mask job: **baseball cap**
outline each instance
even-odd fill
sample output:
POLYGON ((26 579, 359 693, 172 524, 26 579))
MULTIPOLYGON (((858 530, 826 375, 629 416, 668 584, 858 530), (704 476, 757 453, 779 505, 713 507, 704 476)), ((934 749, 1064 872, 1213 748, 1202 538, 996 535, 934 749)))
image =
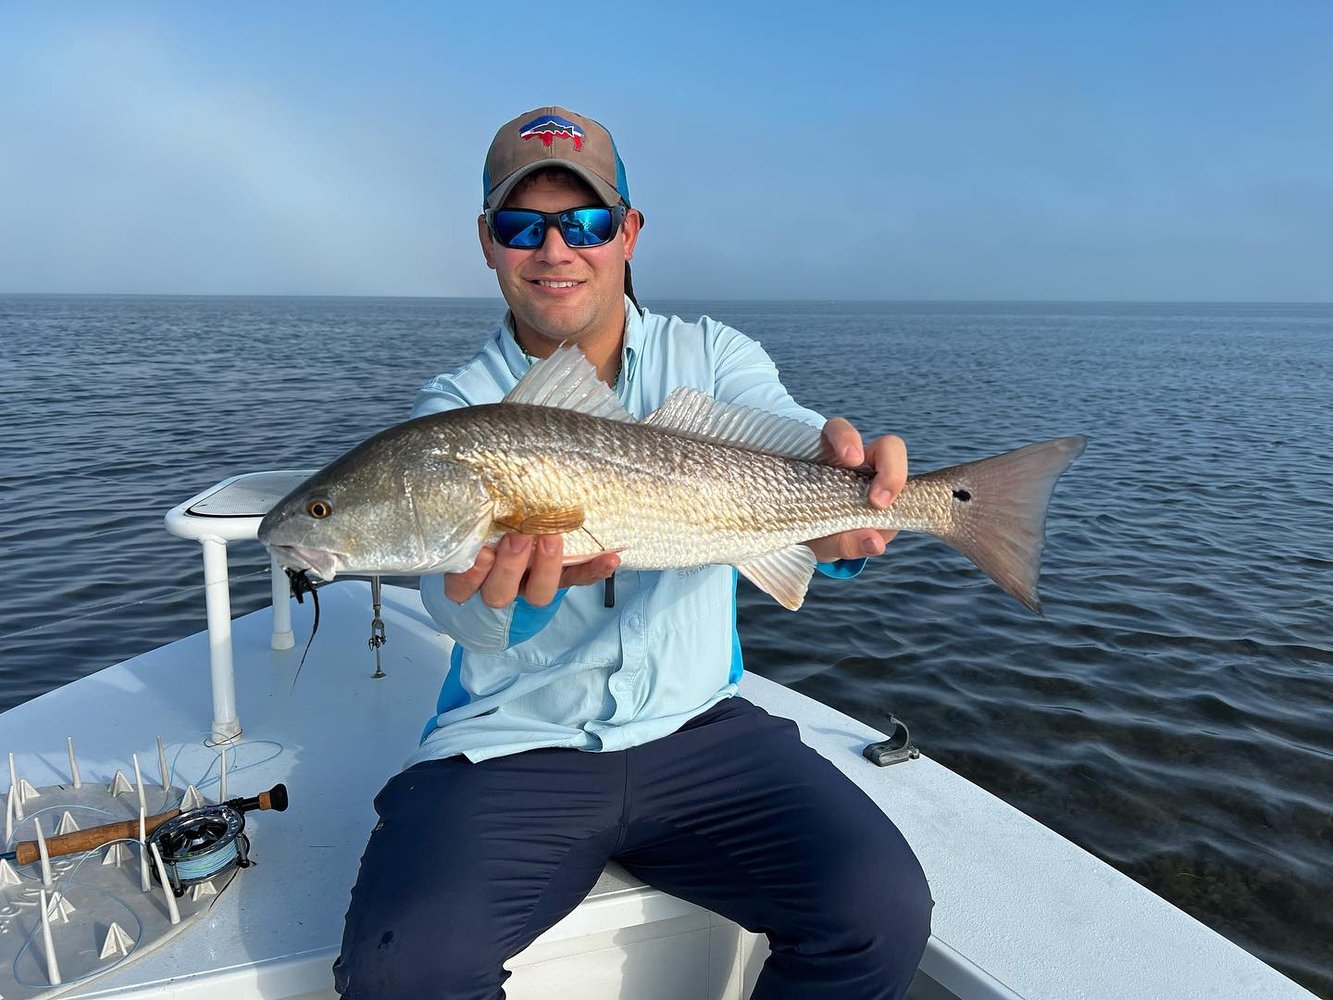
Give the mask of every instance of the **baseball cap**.
POLYGON ((499 209, 516 184, 531 172, 554 166, 570 170, 588 183, 605 205, 614 206, 623 202, 628 208, 631 204, 624 167, 609 131, 596 121, 558 106, 549 106, 532 110, 516 117, 498 130, 487 153, 483 176, 484 206, 488 209, 499 209))

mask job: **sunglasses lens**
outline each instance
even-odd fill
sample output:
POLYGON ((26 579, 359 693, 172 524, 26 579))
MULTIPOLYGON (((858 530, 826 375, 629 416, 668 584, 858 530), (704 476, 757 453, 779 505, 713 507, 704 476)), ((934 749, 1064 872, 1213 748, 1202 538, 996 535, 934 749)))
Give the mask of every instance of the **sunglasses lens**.
POLYGON ((519 249, 532 249, 542 246, 546 236, 547 224, 558 222, 560 231, 566 245, 572 248, 600 246, 611 240, 617 232, 622 216, 620 209, 600 207, 585 207, 562 212, 557 216, 524 209, 499 209, 490 214, 491 229, 496 239, 505 247, 519 249))
POLYGON ((569 247, 586 247, 604 244, 614 237, 617 226, 612 209, 599 207, 579 208, 559 215, 561 235, 569 247))
POLYGON ((503 245, 510 248, 532 249, 541 245, 545 237, 545 220, 540 213, 530 211, 513 209, 502 209, 494 212, 492 216, 492 227, 495 237, 503 245))

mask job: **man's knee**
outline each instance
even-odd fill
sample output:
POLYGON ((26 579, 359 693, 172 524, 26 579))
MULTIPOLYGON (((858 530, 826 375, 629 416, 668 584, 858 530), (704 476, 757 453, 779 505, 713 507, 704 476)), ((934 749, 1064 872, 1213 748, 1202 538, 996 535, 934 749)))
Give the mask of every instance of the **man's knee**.
POLYGON ((899 837, 896 846, 891 838, 877 849, 873 844, 844 854, 821 884, 819 906, 824 914, 822 947, 831 952, 862 956, 866 964, 894 968, 918 963, 929 935, 933 901, 927 880, 915 855, 899 837))
POLYGON ((930 931, 933 901, 925 875, 914 856, 909 856, 906 861, 885 872, 879 883, 880 898, 875 906, 862 908, 857 917, 861 922, 862 932, 868 935, 867 940, 877 942, 887 963, 894 966, 910 963, 914 968, 924 950, 930 931))
POLYGON ((481 935, 468 933, 468 921, 462 920, 456 925, 425 928, 386 928, 344 939, 342 953, 334 965, 335 989, 344 1000, 405 1000, 429 997, 447 1000, 495 1000, 507 975, 503 968, 504 956, 494 954, 481 935))
POLYGON ((909 854, 895 863, 876 866, 863 872, 860 880, 849 888, 851 896, 842 910, 844 933, 863 941, 878 939, 901 942, 908 950, 918 941, 922 949, 929 934, 933 902, 926 878, 915 858, 909 854))

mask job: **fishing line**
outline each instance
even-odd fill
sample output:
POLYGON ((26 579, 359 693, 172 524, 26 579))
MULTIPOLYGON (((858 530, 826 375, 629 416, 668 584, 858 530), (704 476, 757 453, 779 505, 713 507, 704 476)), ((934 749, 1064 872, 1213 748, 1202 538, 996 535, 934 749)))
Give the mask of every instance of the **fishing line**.
POLYGON ((162 871, 157 873, 160 882, 165 882, 176 897, 183 896, 186 888, 207 881, 235 868, 250 868, 254 863, 249 858, 250 842, 245 833, 245 813, 254 810, 272 810, 283 813, 288 807, 288 796, 285 784, 280 783, 254 797, 234 799, 181 813, 158 826, 149 839, 155 854, 159 853, 162 871))
MULTIPOLYGON (((604 607, 608 609, 615 607, 615 573, 614 572, 604 580, 604 607)), ((584 525, 580 529, 590 537, 599 548, 606 550, 602 542, 584 525)))
MULTIPOLYGON (((229 745, 229 762, 227 771, 229 776, 260 766, 280 756, 285 748, 282 743, 269 740, 248 740, 242 744, 229 745), (268 746, 272 750, 262 758, 242 762, 243 756, 261 746, 268 746)), ((191 784, 200 791, 213 785, 220 785, 220 777, 212 774, 215 770, 220 771, 220 752, 214 752, 196 781, 186 782, 181 774, 180 757, 188 750, 195 751, 200 744, 211 749, 213 745, 208 742, 210 737, 206 736, 199 744, 185 743, 178 747, 171 760, 169 770, 174 779, 186 784, 191 784)), ((181 799, 176 799, 170 803, 178 807, 181 803, 181 799)))
MULTIPOLYGON (((92 893, 109 900, 120 902, 113 894, 90 882, 80 882, 77 877, 80 868, 100 850, 113 844, 138 845, 137 839, 121 839, 111 841, 83 854, 72 868, 63 873, 64 889, 52 889, 67 897, 69 889, 77 889, 82 893, 92 893)), ((30 947, 34 952, 34 959, 41 968, 41 961, 35 954, 40 948, 36 940, 41 936, 41 923, 40 916, 15 958, 13 969, 14 978, 20 985, 39 990, 50 989, 50 982, 44 978, 40 980, 28 980, 19 973, 28 963, 20 962, 30 947)), ((116 912, 125 922, 124 928, 134 942, 140 940, 144 932, 144 925, 138 913, 121 903, 116 912)), ((104 966, 92 972, 67 978, 65 982, 67 986, 85 981, 128 960, 129 956, 122 956, 109 966, 104 966)), ((40 883, 38 879, 33 879, 35 889, 40 883)), ((37 900, 33 900, 33 906, 41 906, 37 900)), ((48 898, 48 913, 52 904, 48 898)))
POLYGON ((308 570, 295 570, 291 568, 285 568, 285 572, 289 580, 292 595, 296 597, 297 603, 303 603, 303 595, 307 593, 311 594, 314 611, 312 627, 308 641, 297 670, 293 678, 292 687, 293 691, 303 665, 312 645, 320 623, 320 611, 317 586, 308 576, 308 570))
POLYGON ((175 873, 183 885, 194 881, 208 880, 221 871, 229 868, 239 860, 239 846, 234 840, 206 854, 195 857, 184 857, 174 861, 175 873))
MULTIPOLYGON (((134 601, 112 604, 108 601, 93 605, 90 610, 73 617, 61 617, 60 619, 13 632, 5 631, 5 638, 16 638, 89 618, 103 613, 123 610, 147 604, 167 601, 183 596, 200 592, 206 589, 201 585, 197 585, 134 601)), ((269 575, 271 571, 267 568, 247 574, 231 577, 232 583, 269 575)))
POLYGON ((244 833, 245 822, 243 812, 231 805, 224 803, 185 812, 164 823, 148 838, 158 846, 171 890, 178 896, 183 895, 184 888, 210 879, 234 867, 249 867, 252 863, 248 860, 249 842, 244 833))

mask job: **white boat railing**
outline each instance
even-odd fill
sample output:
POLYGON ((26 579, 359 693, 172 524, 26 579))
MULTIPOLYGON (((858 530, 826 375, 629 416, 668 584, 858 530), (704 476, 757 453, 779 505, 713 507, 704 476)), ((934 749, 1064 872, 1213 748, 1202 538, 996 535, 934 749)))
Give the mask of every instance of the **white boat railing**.
MULTIPOLYGON (((256 539, 260 521, 272 506, 311 474, 312 470, 279 470, 233 476, 183 502, 165 515, 165 527, 172 535, 198 540, 202 549, 213 708, 211 732, 215 744, 235 741, 243 731, 237 711, 232 650, 230 584, 227 549, 231 542, 256 539)), ((273 618, 271 649, 280 650, 293 647, 288 578, 276 560, 270 559, 273 618)))

